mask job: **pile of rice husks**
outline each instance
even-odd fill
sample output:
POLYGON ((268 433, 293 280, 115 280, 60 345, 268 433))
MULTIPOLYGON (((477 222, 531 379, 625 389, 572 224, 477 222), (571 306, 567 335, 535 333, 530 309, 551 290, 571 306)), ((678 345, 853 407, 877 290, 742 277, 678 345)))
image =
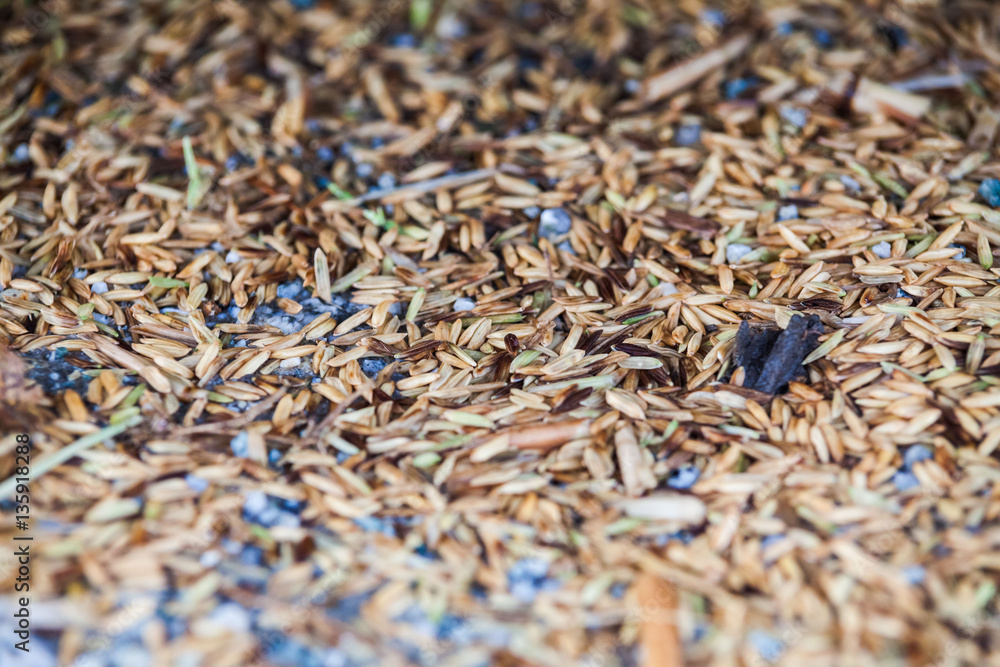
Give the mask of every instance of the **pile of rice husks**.
POLYGON ((1000 244, 1000 4, 981 0, 726 3, 586 0, 483 2, 9 0, 0 4, 0 342, 0 664, 22 666, 364 666, 997 665, 1000 658, 1000 272, 993 262, 1000 244), (30 597, 30 654, 17 649, 15 610, 30 597), (17 546, 30 537, 30 593, 19 593, 17 546))

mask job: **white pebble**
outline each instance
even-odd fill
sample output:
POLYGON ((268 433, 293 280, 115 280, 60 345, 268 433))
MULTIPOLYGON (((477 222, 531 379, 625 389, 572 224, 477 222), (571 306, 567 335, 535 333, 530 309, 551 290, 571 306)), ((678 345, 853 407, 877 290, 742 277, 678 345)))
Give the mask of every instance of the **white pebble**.
POLYGON ((109 288, 106 282, 102 281, 99 281, 91 285, 91 292, 95 294, 103 294, 109 291, 109 288))
POLYGON ((726 249, 726 255, 727 263, 732 264, 737 264, 748 254, 753 251, 753 248, 744 244, 734 243, 736 244, 729 244, 726 249))
POLYGON ((879 258, 886 259, 890 257, 892 253, 891 245, 887 241, 883 241, 872 246, 871 247, 872 252, 879 258))
POLYGON ((476 306, 475 302, 471 299, 464 297, 460 297, 455 301, 454 306, 454 311, 458 312, 463 311, 467 311, 471 310, 476 306))
POLYGON ((239 262, 241 258, 239 254, 236 250, 230 250, 226 255, 224 260, 226 264, 233 264, 239 262))

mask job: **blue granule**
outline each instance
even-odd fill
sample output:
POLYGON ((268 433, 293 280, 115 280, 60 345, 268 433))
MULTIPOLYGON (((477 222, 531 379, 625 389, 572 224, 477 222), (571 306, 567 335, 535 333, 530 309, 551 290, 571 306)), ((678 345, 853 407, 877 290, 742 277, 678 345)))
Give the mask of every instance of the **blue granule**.
POLYGON ((786 648, 784 642, 771 636, 767 633, 759 630, 755 630, 750 633, 748 638, 755 649, 767 662, 776 662, 781 656, 786 648))
POLYGON ((306 506, 306 501, 287 499, 282 499, 281 504, 285 510, 295 513, 300 513, 306 506))
POLYGON ((686 124, 679 127, 675 134, 675 144, 682 146, 691 146, 699 143, 701 134, 701 126, 697 124, 686 124))
POLYGON ((799 218, 799 212, 797 206, 793 204, 791 204, 780 207, 778 212, 777 219, 780 221, 795 219, 799 218))
POLYGON ((724 85, 724 94, 727 99, 732 100, 739 98, 754 86, 757 82, 753 76, 748 78, 739 78, 727 81, 724 85))
POLYGON ((376 517, 360 517, 352 521, 366 532, 373 533, 380 533, 389 537, 396 537, 395 529, 392 523, 376 517))
POLYGON ((899 491, 903 492, 919 486, 920 484, 919 480, 911 472, 905 471, 897 471, 891 479, 893 483, 899 491))
POLYGON ((10 159, 10 163, 16 165, 28 162, 30 157, 29 148, 27 143, 20 143, 15 149, 10 159))
POLYGON ((416 48, 418 43, 416 37, 409 33, 403 33, 390 37, 389 41, 390 45, 396 48, 401 48, 412 49, 416 48))
POLYGON ((258 566, 261 564, 263 557, 263 550, 257 546, 249 545, 245 545, 239 555, 239 562, 244 565, 254 566, 258 566))
POLYGON ((344 597, 336 601, 330 609, 326 612, 332 619, 344 623, 348 623, 354 621, 359 616, 362 609, 366 603, 371 597, 374 591, 351 595, 344 597))
POLYGON ((1000 207, 1000 180, 993 178, 983 180, 978 189, 978 193, 991 207, 1000 207))
POLYGON ((704 22, 715 27, 723 27, 727 22, 727 15, 725 12, 715 9, 707 9, 702 11, 701 17, 704 22))
POLYGON ((917 461, 928 460, 933 458, 933 453, 926 447, 922 445, 914 445, 907 449, 907 450, 904 454, 904 467, 908 470, 912 469, 912 467, 917 461))
POLYGON ((466 621, 460 617, 453 614, 446 613, 441 618, 437 625, 436 638, 440 641, 452 641, 462 630, 466 623, 466 621))
POLYGON ((565 234, 570 231, 572 224, 572 219, 568 212, 562 209, 547 209, 542 212, 538 231, 539 235, 550 239, 565 234))
POLYGON ((782 119, 791 124, 797 128, 802 128, 807 124, 809 117, 809 113, 807 110, 796 107, 783 107, 780 112, 782 119))
POLYGON ((899 26, 894 24, 889 24, 880 28, 880 32, 886 40, 893 51, 896 51, 908 45, 909 43, 909 36, 906 30, 899 26))
POLYGON ((192 473, 186 474, 185 481, 189 488, 198 493, 204 492, 209 486, 209 481, 192 473))
POLYGON ((831 33, 824 29, 818 28, 813 31, 813 38, 819 47, 826 49, 832 48, 833 44, 833 39, 831 33))
POLYGON ((529 603, 533 601, 538 593, 544 590, 550 590, 558 586, 558 581, 548 578, 549 563, 545 559, 531 557, 519 560, 512 566, 507 575, 509 589, 512 595, 522 602, 529 603))
POLYGON ((672 472, 671 476, 667 479, 667 486, 671 488, 680 489, 689 489, 695 484, 700 476, 700 470, 695 466, 686 466, 672 472))
POLYGON ((913 565, 903 568, 902 573, 903 577, 909 584, 914 586, 918 585, 924 581, 926 574, 925 569, 919 565, 913 565))
POLYGON ((335 157, 332 149, 328 146, 324 146, 317 149, 316 154, 318 159, 324 163, 329 163, 333 161, 335 157))
POLYGON ((781 541, 785 538, 785 534, 776 534, 772 535, 765 536, 761 541, 761 547, 766 548, 772 545, 781 541))
POLYGON ((247 458, 249 455, 248 447, 249 443, 249 437, 247 431, 242 431, 230 441, 230 446, 235 456, 242 458, 247 458))
POLYGON ((362 372, 371 378, 376 377, 378 373, 388 365, 388 362, 380 358, 365 358, 360 361, 362 372))

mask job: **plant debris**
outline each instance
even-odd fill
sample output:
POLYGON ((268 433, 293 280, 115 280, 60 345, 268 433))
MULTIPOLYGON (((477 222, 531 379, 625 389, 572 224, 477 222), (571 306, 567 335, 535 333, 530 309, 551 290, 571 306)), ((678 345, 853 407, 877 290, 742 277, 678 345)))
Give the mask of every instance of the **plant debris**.
MULTIPOLYGON (((117 665, 556 666, 994 664, 1000 651, 1000 304, 999 3, 983 2, 429 2, 203 0, 179 2, 0 2, 0 502, 0 538, 14 544, 15 434, 30 435, 32 664, 117 665)), ((16 563, 0 555, 0 664, 22 664, 9 645, 16 563)))

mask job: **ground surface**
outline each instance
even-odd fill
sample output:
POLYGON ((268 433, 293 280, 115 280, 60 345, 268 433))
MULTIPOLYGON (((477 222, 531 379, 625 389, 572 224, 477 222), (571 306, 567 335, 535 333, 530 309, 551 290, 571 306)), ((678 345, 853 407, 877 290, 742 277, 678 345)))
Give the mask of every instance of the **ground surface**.
POLYGON ((14 478, 17 433, 30 436, 30 518, 18 526, 11 482, 2 483, 2 665, 764 665, 1000 665, 997 582, 1000 571, 1000 294, 993 254, 1000 241, 1000 167, 994 142, 1000 117, 1000 5, 988 2, 741 2, 725 12, 694 2, 431 3, 426 2, 0 2, 0 222, 0 480, 14 478), (739 324, 821 333, 804 367, 758 385, 759 354, 735 350, 739 324), (32 653, 13 650, 14 537, 31 534, 32 653))

